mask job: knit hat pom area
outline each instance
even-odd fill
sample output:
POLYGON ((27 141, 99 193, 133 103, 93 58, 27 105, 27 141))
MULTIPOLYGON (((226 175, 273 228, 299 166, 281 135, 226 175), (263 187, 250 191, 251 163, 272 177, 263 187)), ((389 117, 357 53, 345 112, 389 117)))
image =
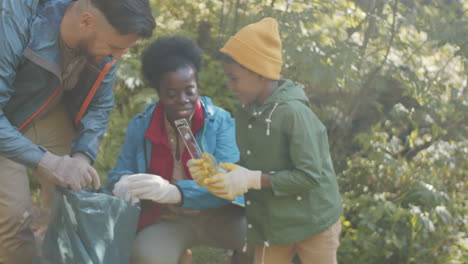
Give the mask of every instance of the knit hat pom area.
POLYGON ((272 80, 279 80, 282 64, 282 46, 278 28, 278 22, 273 18, 267 17, 256 23, 250 24, 244 27, 232 37, 228 41, 223 48, 220 49, 221 52, 227 55, 246 68, 260 75, 272 80))

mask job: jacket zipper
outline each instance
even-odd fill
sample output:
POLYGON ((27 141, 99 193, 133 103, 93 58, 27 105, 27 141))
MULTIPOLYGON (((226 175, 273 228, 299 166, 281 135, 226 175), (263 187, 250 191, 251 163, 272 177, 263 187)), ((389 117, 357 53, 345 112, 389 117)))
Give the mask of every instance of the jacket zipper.
POLYGON ((23 124, 18 127, 19 132, 20 131, 36 117, 53 99, 58 93, 60 91, 61 87, 61 85, 60 84, 54 92, 42 106, 26 120, 23 124))
POLYGON ((77 127, 81 119, 84 115, 85 114, 88 107, 96 92, 104 78, 107 73, 113 65, 117 60, 114 59, 112 62, 106 64, 106 65, 100 73, 98 77, 94 83, 90 91, 86 97, 82 105, 81 106, 79 111, 75 118, 74 122, 76 127, 77 127))

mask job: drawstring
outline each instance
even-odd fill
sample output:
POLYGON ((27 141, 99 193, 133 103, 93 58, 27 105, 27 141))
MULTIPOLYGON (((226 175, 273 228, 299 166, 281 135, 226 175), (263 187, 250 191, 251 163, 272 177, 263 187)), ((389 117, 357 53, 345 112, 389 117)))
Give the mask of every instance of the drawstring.
POLYGON ((262 256, 261 263, 264 264, 265 264, 265 255, 266 247, 270 246, 268 241, 265 241, 262 249, 262 256))
POLYGON ((272 110, 269 114, 268 118, 266 119, 265 120, 267 124, 267 126, 266 135, 269 136, 270 134, 270 123, 272 122, 271 117, 273 113, 278 105, 278 103, 276 102, 272 110))
POLYGON ((264 264, 265 262, 264 263, 265 255, 266 246, 264 244, 262 251, 262 261, 261 259, 262 262, 260 263, 264 264))
POLYGON ((245 238, 244 243, 244 245, 242 251, 243 252, 245 253, 247 250, 247 238, 245 238))

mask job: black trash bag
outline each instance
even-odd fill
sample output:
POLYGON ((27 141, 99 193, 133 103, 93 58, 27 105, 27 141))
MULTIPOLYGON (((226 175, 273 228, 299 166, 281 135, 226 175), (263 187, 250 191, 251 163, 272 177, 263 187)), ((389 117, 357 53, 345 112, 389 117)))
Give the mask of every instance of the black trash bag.
POLYGON ((58 187, 53 199, 51 220, 42 245, 42 255, 39 262, 45 264, 128 264, 132 247, 136 232, 140 210, 138 206, 131 205, 124 201, 116 198, 102 190, 96 192, 84 190, 77 192, 58 187))

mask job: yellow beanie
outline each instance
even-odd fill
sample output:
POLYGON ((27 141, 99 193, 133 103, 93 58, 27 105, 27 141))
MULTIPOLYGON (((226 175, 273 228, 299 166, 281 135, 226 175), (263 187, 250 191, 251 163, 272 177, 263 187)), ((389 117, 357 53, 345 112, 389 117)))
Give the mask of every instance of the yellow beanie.
POLYGON ((278 23, 274 18, 268 17, 256 23, 248 25, 243 28, 231 38, 228 41, 220 51, 233 59, 238 63, 250 70, 269 79, 275 80, 279 80, 282 64, 282 47, 278 29, 278 23))

